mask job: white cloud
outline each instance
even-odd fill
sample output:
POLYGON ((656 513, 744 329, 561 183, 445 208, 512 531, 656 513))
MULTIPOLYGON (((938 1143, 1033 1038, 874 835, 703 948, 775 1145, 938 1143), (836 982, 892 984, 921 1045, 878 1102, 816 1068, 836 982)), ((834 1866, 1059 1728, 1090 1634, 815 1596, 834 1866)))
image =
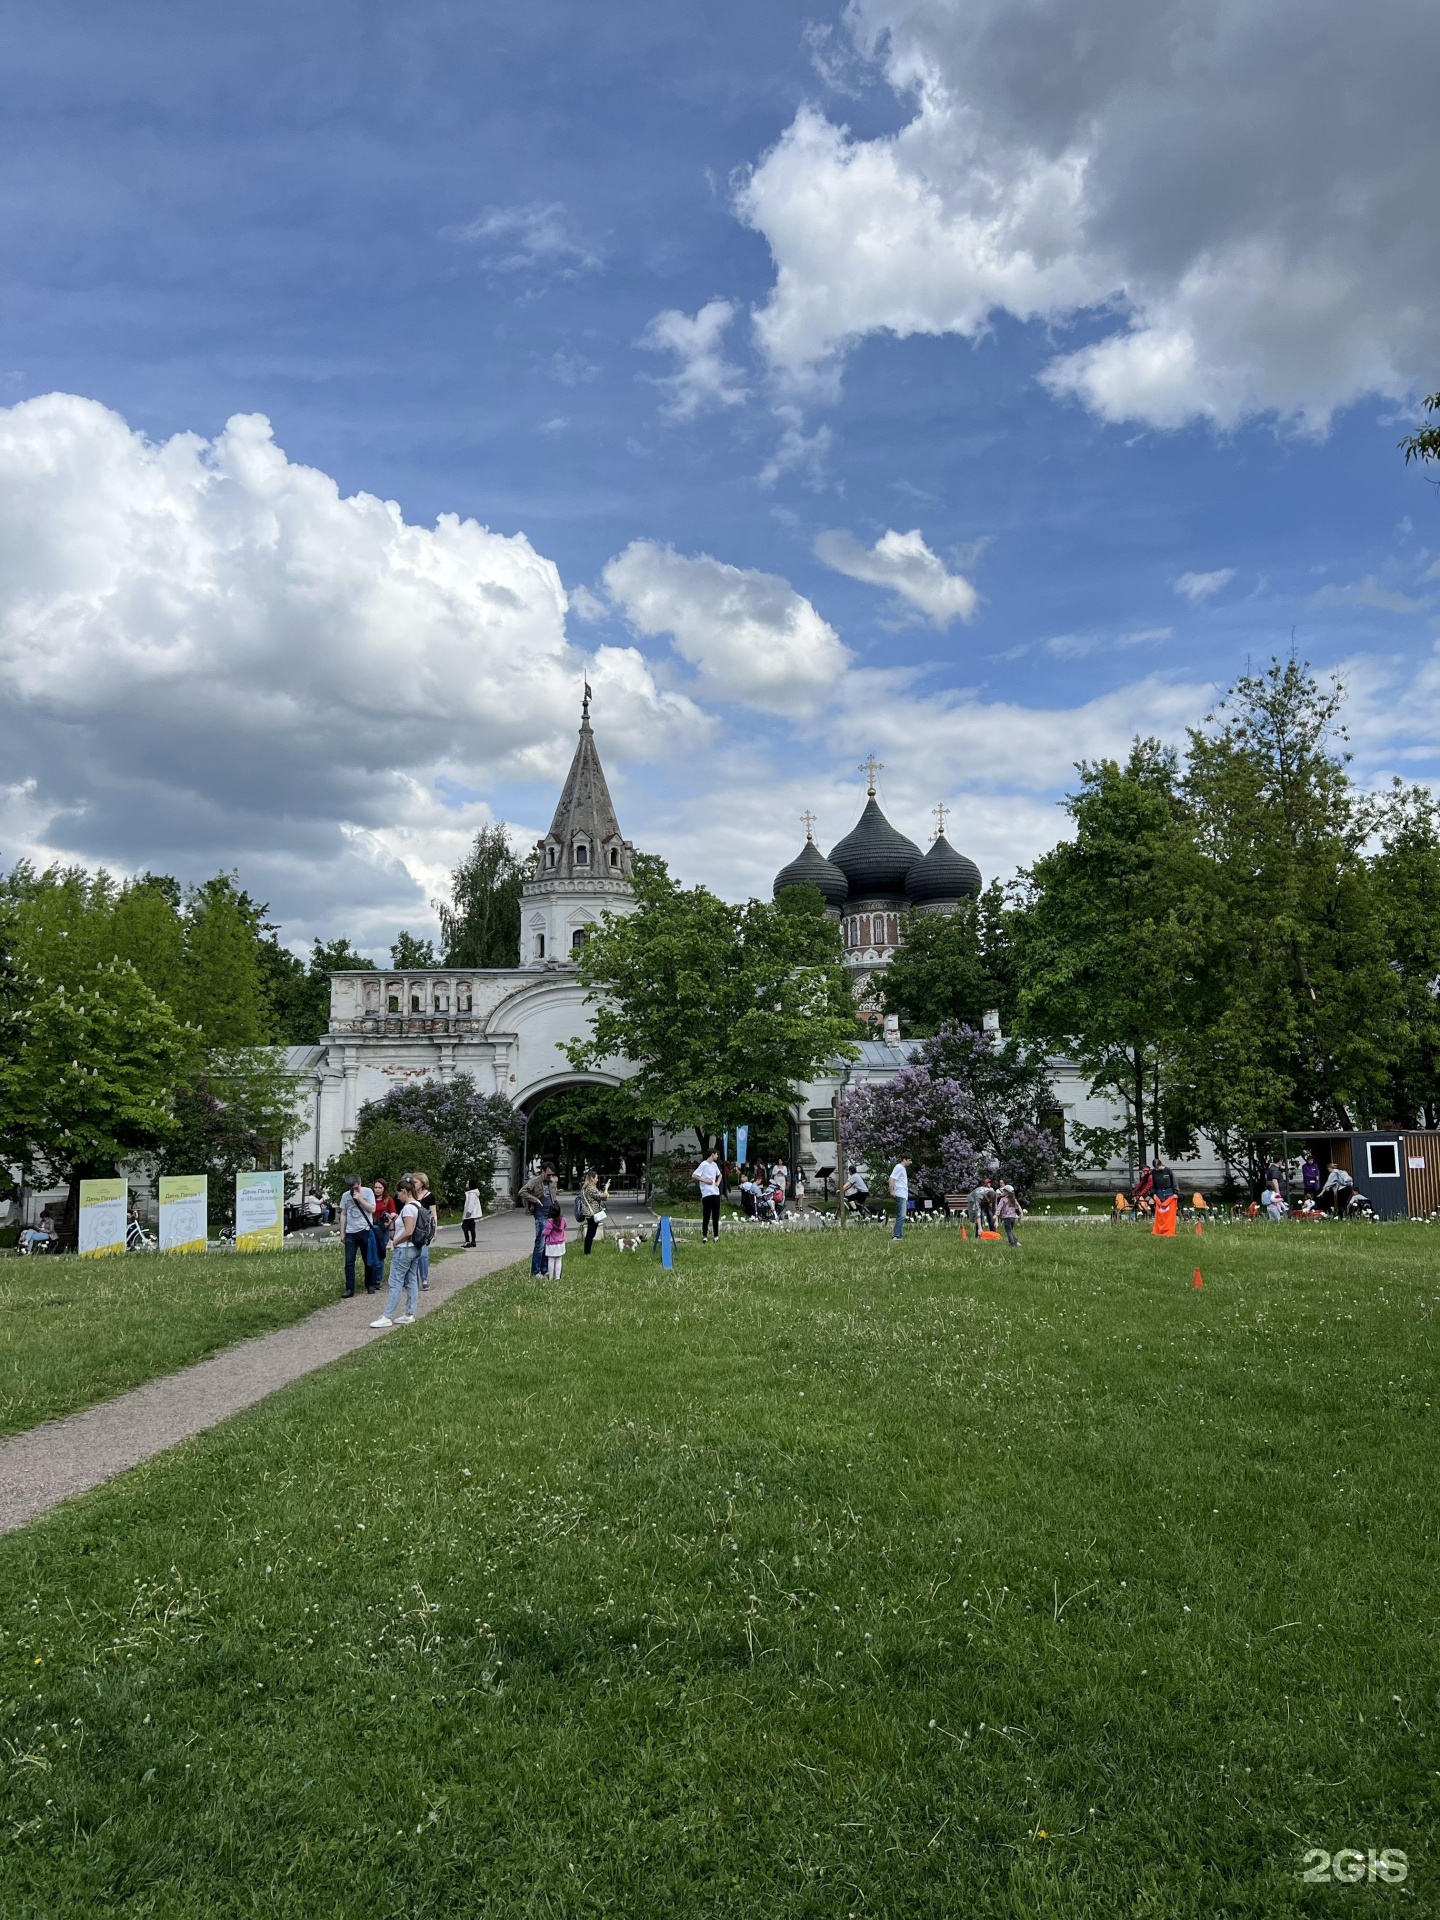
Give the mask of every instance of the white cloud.
POLYGON ((794 471, 801 475, 803 486, 817 491, 824 487, 826 463, 833 443, 832 429, 823 424, 810 434, 805 434, 803 416, 799 409, 789 404, 781 404, 774 410, 784 424, 779 442, 756 478, 759 486, 765 489, 773 488, 785 473, 794 471))
POLYGON ((670 635, 678 653, 698 670, 703 690, 720 698, 768 707, 779 703, 805 709, 840 680, 849 665, 850 653, 813 606, 781 577, 725 564, 708 555, 689 557, 647 541, 636 541, 609 563, 604 572, 605 587, 641 635, 670 635))
POLYGON ((1235 568, 1224 568, 1206 572, 1185 572, 1173 582, 1174 592, 1186 598, 1193 604, 1199 604, 1225 587, 1235 576, 1235 568))
MULTIPOLYGON (((253 890, 316 927, 359 900, 373 918, 426 912, 434 881, 488 810, 480 799, 447 805, 446 792, 492 793, 498 781, 563 779, 584 664, 565 639, 566 594, 555 566, 526 540, 443 514, 432 529, 408 524, 397 505, 363 493, 345 498, 329 475, 288 461, 261 416, 236 416, 212 443, 189 433, 155 445, 97 402, 55 393, 0 412, 0 697, 7 712, 5 793, 0 794, 0 849, 172 870, 189 877, 235 863, 253 890), (390 845, 405 821, 430 853, 377 879, 356 850, 390 845)), ((659 730, 693 739, 705 724, 687 700, 658 690, 642 657, 631 648, 601 648, 588 669, 613 756, 646 755, 659 730)))
POLYGON ((1403 614, 1426 611, 1434 603, 1429 599, 1419 599, 1384 585, 1372 574, 1359 581, 1345 585, 1328 585, 1312 595, 1309 604, 1314 607, 1345 605, 1403 614))
POLYGON ((852 578, 887 589, 919 610, 934 627, 945 630, 955 618, 971 620, 979 603, 975 588, 961 574, 949 572, 940 558, 929 549, 919 529, 903 533, 888 529, 871 549, 864 547, 850 532, 828 531, 817 535, 813 550, 823 563, 852 578))
POLYGON ((680 363, 677 372, 656 381, 670 396, 663 410, 674 421, 688 421, 706 410, 741 404, 748 397, 742 370, 725 359, 722 342, 737 310, 731 301, 715 298, 700 308, 692 318, 677 309, 667 309, 652 317, 638 343, 648 351, 673 353, 680 363))
MULTIPOLYGON (((525 204, 491 210, 468 223, 442 230, 445 237, 477 248, 496 271, 536 274, 571 279, 601 266, 603 254, 578 234, 563 202, 525 204)), ((556 357, 559 372, 561 356, 556 357)))
POLYGON ((1264 6, 1225 7, 1206 0, 898 0, 853 0, 846 15, 857 42, 914 112, 897 133, 861 140, 807 106, 739 189, 737 211, 769 242, 776 276, 756 332, 773 365, 793 380, 825 383, 848 345, 868 333, 980 335, 997 313, 1055 324, 1090 313, 1102 336, 1053 360, 1045 380, 1105 418, 1171 426, 1199 417, 1226 428, 1258 413, 1319 433, 1335 409, 1369 392, 1400 397, 1428 379, 1440 354, 1440 237, 1425 187, 1440 162, 1440 130, 1429 95, 1440 56, 1440 12, 1426 0, 1268 0, 1264 6))

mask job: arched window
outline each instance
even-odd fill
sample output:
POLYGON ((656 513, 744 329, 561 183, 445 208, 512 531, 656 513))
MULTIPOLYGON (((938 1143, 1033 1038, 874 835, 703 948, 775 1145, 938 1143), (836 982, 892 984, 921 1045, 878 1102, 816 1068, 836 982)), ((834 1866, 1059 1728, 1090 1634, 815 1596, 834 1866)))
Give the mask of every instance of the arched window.
POLYGON ((556 863, 556 850, 553 845, 547 848, 547 866, 553 869, 556 863))
POLYGON ((537 932, 534 937, 534 958, 539 959, 545 959, 545 936, 543 932, 537 932))
POLYGON ((609 855, 609 863, 612 868, 618 867, 619 863, 619 850, 611 847, 609 855))
POLYGON ((577 844, 574 850, 574 858, 576 866, 588 866, 588 848, 582 844, 577 844))
POLYGON ((457 988, 457 1012, 468 1015, 472 1010, 472 990, 469 982, 461 982, 457 988))
POLYGON ((584 927, 573 930, 571 940, 572 952, 577 951, 586 943, 588 936, 588 930, 584 927))
POLYGON ((411 989, 409 998, 411 1014, 419 1014, 422 1010, 422 1001, 421 994, 416 990, 411 989))

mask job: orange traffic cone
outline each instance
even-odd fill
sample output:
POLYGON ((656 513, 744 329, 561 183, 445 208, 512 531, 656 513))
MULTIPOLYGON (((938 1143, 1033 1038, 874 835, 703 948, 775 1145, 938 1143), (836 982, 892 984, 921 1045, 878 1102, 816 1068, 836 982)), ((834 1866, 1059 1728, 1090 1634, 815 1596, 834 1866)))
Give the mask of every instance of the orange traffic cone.
POLYGON ((1195 1232, 1197 1237, 1203 1237, 1203 1221, 1197 1218, 1195 1224, 1195 1232))
POLYGON ((960 1226, 960 1238, 968 1240, 968 1228, 966 1224, 962 1222, 960 1226))
POLYGON ((1194 1272, 1194 1276, 1192 1284, 1192 1290, 1199 1290, 1203 1288, 1203 1281, 1200 1268, 1197 1266, 1194 1272))

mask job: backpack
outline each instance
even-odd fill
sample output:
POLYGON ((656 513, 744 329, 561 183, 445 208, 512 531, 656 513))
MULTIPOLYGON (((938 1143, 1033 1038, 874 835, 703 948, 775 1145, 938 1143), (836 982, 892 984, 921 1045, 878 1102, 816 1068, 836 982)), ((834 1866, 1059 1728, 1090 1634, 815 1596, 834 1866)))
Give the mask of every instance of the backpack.
POLYGON ((420 1204, 416 1220, 412 1229, 410 1244, 418 1248, 423 1248, 432 1242, 434 1235, 434 1220, 427 1204, 420 1204))
POLYGON ((577 1193, 574 1209, 574 1216, 577 1223, 584 1223, 586 1218, 583 1197, 582 1193, 577 1193))

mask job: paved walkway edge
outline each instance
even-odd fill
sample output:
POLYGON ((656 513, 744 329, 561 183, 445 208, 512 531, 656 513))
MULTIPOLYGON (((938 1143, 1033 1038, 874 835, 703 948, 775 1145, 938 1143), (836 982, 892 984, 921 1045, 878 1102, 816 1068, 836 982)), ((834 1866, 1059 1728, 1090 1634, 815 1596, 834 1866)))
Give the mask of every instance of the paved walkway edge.
MULTIPOLYGON (((96 1487, 260 1401, 295 1380, 379 1339, 407 1338, 410 1329, 371 1330, 385 1297, 362 1294, 318 1310, 296 1325, 253 1338, 105 1402, 0 1441, 0 1535, 12 1532, 64 1501, 96 1487)), ((429 1291, 419 1296, 422 1316, 475 1282, 528 1257, 534 1231, 528 1215, 508 1211, 482 1223, 476 1249, 456 1253, 434 1267, 429 1291)))

